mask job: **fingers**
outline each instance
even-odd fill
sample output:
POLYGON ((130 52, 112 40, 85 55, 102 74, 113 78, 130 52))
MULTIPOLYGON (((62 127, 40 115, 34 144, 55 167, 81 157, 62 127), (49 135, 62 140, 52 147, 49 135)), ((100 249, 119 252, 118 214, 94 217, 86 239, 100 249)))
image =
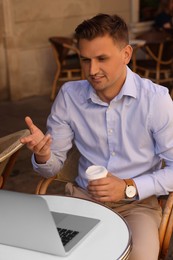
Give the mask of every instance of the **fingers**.
POLYGON ((25 116, 25 121, 31 133, 29 136, 23 138, 22 137, 20 141, 24 144, 28 144, 29 147, 37 145, 43 138, 44 140, 44 135, 40 129, 35 125, 34 124, 31 118, 27 116, 26 118, 25 116))
POLYGON ((101 178, 103 179, 100 179, 92 181, 89 182, 88 189, 89 193, 91 194, 93 198, 100 201, 99 199, 102 197, 104 197, 108 195, 108 184, 106 180, 106 178, 101 178))
POLYGON ((94 186, 92 187, 97 186, 107 185, 109 182, 108 177, 103 177, 105 178, 102 178, 94 180, 89 181, 89 186, 94 186))
POLYGON ((50 134, 44 135, 42 131, 35 125, 34 124, 31 118, 27 116, 26 118, 25 116, 25 121, 31 133, 29 136, 23 138, 22 137, 20 141, 27 146, 28 149, 35 154, 35 158, 36 158, 38 163, 45 163, 50 157, 51 152, 50 151, 50 147, 52 140, 50 134))
POLYGON ((38 129, 34 124, 32 120, 28 115, 26 118, 25 116, 25 121, 28 127, 32 134, 33 132, 34 134, 34 130, 35 131, 38 129))
POLYGON ((36 154, 42 155, 47 153, 47 150, 51 149, 50 148, 50 147, 52 140, 50 135, 49 134, 44 136, 43 137, 40 142, 37 143, 36 141, 31 139, 31 141, 27 143, 27 147, 31 150, 36 154))
POLYGON ((118 201, 124 198, 124 186, 120 185, 122 180, 112 175, 108 175, 107 177, 89 182, 88 188, 88 192, 91 194, 92 198, 100 202, 117 201, 118 201))
POLYGON ((112 200, 110 196, 110 191, 105 189, 106 190, 101 189, 98 189, 94 190, 90 190, 89 192, 94 200, 96 200, 100 202, 112 201, 110 200, 112 200))
POLYGON ((108 172, 107 176, 105 177, 93 180, 92 179, 89 183, 91 184, 89 185, 96 186, 101 185, 105 185, 109 184, 110 180, 110 177, 112 177, 112 174, 108 172))

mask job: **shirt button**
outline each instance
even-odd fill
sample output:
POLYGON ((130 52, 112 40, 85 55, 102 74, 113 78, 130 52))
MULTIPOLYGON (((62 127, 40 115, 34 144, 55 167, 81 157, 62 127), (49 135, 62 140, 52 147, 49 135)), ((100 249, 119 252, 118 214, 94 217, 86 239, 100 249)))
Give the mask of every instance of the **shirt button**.
POLYGON ((114 156, 117 154, 114 152, 112 152, 111 155, 114 156))
POLYGON ((107 131, 111 134, 113 131, 114 130, 110 129, 107 131))

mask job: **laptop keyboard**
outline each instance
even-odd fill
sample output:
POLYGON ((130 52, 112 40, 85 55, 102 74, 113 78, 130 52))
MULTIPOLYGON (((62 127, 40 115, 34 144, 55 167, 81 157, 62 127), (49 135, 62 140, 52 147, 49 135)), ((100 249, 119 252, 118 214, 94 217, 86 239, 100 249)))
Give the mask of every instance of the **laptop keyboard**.
POLYGON ((62 242, 63 243, 63 247, 64 246, 71 240, 79 233, 78 231, 68 230, 70 229, 57 228, 58 231, 62 242))

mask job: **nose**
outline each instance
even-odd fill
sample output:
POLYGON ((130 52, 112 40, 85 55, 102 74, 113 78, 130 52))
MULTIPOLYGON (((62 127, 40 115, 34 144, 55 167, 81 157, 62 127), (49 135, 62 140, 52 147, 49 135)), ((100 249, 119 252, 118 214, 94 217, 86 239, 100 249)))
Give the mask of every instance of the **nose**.
POLYGON ((99 72, 99 68, 98 63, 96 60, 91 60, 90 65, 90 75, 93 76, 91 75, 95 75, 99 72))

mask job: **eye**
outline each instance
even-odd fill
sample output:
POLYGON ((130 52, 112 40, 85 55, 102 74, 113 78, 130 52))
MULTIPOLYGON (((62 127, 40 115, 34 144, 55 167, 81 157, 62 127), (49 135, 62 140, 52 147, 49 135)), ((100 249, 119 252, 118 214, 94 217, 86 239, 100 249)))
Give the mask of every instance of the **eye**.
POLYGON ((98 56, 98 60, 101 62, 105 61, 109 58, 105 57, 101 57, 103 56, 99 57, 98 56))
POLYGON ((89 63, 90 61, 90 59, 85 58, 81 58, 81 62, 84 63, 89 63))

